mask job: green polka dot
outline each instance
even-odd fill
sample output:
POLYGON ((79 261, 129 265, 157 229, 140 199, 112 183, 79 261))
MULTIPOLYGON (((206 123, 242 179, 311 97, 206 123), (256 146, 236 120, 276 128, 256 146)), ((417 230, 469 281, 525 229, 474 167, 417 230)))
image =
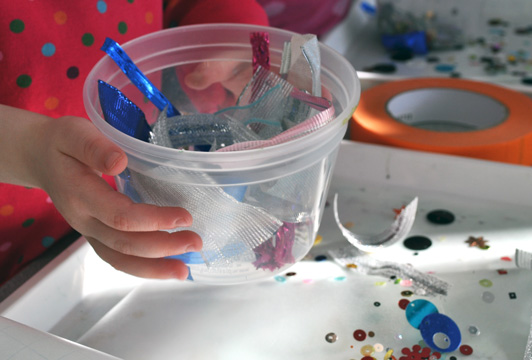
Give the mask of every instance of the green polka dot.
POLYGON ((126 23, 122 21, 123 22, 119 22, 118 26, 118 30, 120 34, 124 34, 126 33, 128 28, 126 23))
POLYGON ((10 26, 10 30, 14 33, 20 33, 24 30, 25 26, 24 22, 23 21, 19 19, 14 19, 16 20, 11 21, 10 26))
POLYGON ((34 223, 35 219, 31 218, 30 218, 26 220, 25 220, 22 225, 22 227, 26 228, 30 226, 34 223))
POLYGON ((49 247, 54 243, 55 239, 53 237, 49 236, 46 236, 42 238, 41 243, 45 248, 49 247))
POLYGON ((133 3, 135 1, 133 0, 128 0, 129 3, 133 3))
POLYGON ((30 86, 32 81, 31 77, 29 75, 23 74, 18 77, 16 81, 17 85, 22 88, 26 88, 30 86))
POLYGON ((90 33, 85 33, 82 37, 82 41, 83 45, 88 46, 89 46, 93 45, 94 41, 94 36, 90 33))

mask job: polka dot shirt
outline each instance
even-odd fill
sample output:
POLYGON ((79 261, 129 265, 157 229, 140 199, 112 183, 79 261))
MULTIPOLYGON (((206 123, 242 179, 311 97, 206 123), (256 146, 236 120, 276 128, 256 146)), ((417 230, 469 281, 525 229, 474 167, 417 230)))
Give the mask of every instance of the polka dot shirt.
MULTIPOLYGON (((120 43, 162 28, 162 17, 163 7, 161 1, 133 0, 88 0, 84 1, 56 0, 49 1, 21 0, 3 3, 0 17, 0 103, 55 117, 70 115, 86 117, 82 97, 84 79, 97 61, 106 54, 99 49, 107 36, 120 43)), ((50 198, 44 191, 0 183, 0 284, 10 277, 29 261, 36 257, 71 230, 69 226, 54 207, 50 198)))
MULTIPOLYGON (((100 49, 107 36, 121 44, 140 36, 163 28, 163 8, 165 27, 190 24, 224 22, 247 23, 267 25, 267 18, 263 9, 253 0, 155 0, 85 0, 81 1, 63 0, 19 0, 3 3, 0 15, 0 103, 28 110, 56 118, 65 115, 87 117, 83 106, 82 91, 85 78, 98 60, 106 55, 100 49)), ((54 206, 51 199, 44 191, 0 183, 0 285, 62 237, 72 230, 54 206)))

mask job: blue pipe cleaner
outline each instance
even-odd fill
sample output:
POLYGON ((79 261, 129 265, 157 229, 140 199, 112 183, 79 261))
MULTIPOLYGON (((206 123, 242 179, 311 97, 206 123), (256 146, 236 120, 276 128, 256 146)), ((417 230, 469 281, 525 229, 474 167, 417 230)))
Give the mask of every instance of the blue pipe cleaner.
POLYGON ((167 106, 167 116, 171 117, 180 115, 180 113, 172 104, 151 82, 140 70, 133 62, 124 50, 120 46, 120 45, 110 38, 106 38, 101 50, 105 51, 115 62, 124 73, 139 90, 162 112, 167 106))

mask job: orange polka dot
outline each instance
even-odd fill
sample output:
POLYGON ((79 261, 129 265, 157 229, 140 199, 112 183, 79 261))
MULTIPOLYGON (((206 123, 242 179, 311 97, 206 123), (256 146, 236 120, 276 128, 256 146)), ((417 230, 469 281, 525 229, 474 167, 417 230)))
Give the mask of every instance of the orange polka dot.
POLYGON ((56 109, 59 103, 59 100, 55 97, 50 97, 46 99, 44 105, 47 110, 52 110, 56 109))
POLYGON ((12 215, 14 211, 14 207, 13 206, 8 204, 9 205, 4 205, 1 207, 0 208, 0 215, 3 216, 7 216, 12 215))
POLYGON ((147 11, 149 12, 146 12, 145 16, 145 20, 147 24, 152 24, 154 19, 154 16, 152 12, 151 11, 147 11))
POLYGON ((58 25, 62 25, 66 23, 67 19, 67 16, 65 12, 63 11, 56 11, 58 12, 54 13, 54 20, 58 25))

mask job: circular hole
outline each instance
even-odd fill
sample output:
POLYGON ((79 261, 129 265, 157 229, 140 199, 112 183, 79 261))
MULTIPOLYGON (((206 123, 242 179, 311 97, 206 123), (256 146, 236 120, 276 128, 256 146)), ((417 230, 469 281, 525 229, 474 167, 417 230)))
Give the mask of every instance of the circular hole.
POLYGON ((410 126, 427 130, 445 132, 462 132, 480 130, 490 128, 502 123, 508 117, 508 110, 505 105, 496 100, 485 95, 458 89, 427 88, 408 91, 395 96, 387 103, 387 110, 391 117, 400 122, 410 126))

